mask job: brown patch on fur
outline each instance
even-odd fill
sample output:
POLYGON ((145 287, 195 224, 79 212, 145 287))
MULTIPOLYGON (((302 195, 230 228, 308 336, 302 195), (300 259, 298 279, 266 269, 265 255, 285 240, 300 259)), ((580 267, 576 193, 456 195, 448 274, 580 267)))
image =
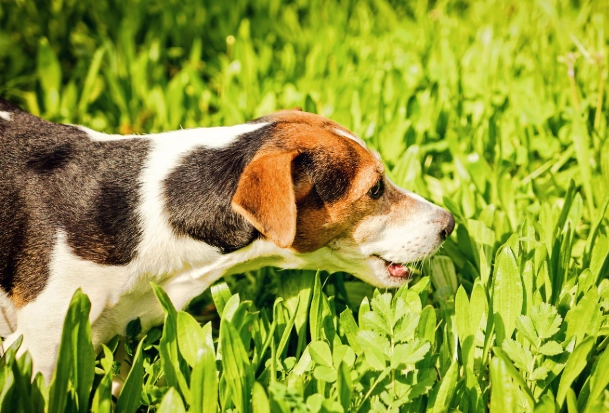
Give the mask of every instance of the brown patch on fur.
POLYGON ((292 247, 298 252, 311 252, 329 244, 332 240, 351 232, 356 223, 373 211, 375 207, 375 201, 365 194, 379 177, 379 173, 373 168, 366 168, 361 170, 354 180, 352 188, 345 197, 330 205, 325 204, 323 208, 315 207, 315 193, 310 194, 298 207, 298 214, 297 237, 292 247))
POLYGON ((355 141, 337 134, 336 129, 349 133, 345 128, 325 118, 305 112, 281 111, 257 120, 274 123, 274 136, 244 171, 232 204, 234 209, 241 214, 265 236, 281 247, 290 247, 299 252, 310 252, 324 246, 374 210, 376 202, 365 195, 383 173, 383 166, 372 153, 355 141))

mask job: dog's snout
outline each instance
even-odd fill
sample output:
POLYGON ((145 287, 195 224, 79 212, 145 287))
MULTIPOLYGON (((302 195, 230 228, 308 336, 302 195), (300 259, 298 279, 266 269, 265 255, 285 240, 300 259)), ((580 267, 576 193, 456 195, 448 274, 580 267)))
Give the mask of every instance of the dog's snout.
POLYGON ((452 234, 453 231, 455 226, 455 221, 453 216, 450 212, 446 211, 445 210, 442 220, 442 228, 440 233, 443 238, 445 239, 452 234))

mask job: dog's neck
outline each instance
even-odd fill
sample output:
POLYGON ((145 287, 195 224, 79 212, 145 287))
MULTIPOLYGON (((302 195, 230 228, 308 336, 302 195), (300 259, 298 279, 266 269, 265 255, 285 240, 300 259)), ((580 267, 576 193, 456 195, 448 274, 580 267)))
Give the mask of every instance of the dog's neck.
POLYGON ((140 238, 137 249, 138 260, 161 273, 170 273, 185 265, 192 265, 196 262, 217 261, 218 255, 235 251, 252 243, 259 235, 252 225, 231 209, 230 202, 244 167, 249 163, 268 135, 269 123, 239 125, 232 127, 204 128, 174 131, 155 135, 131 136, 108 135, 82 128, 92 140, 103 142, 120 141, 131 139, 145 140, 150 144, 139 178, 139 198, 137 214, 139 220, 140 238))

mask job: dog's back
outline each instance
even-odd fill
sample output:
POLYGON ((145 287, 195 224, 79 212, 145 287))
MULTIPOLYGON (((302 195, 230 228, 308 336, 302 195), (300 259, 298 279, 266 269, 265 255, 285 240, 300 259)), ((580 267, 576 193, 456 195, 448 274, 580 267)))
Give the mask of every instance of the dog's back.
POLYGON ((137 176, 147 153, 147 142, 143 140, 126 140, 110 144, 91 140, 85 132, 75 126, 56 124, 37 118, 5 100, 0 100, 0 169, 2 176, 0 184, 0 289, 17 308, 33 300, 45 286, 49 275, 49 260, 57 227, 64 228, 70 245, 81 257, 100 264, 119 265, 129 262, 135 252, 133 232, 138 232, 134 207, 137 203, 137 176))

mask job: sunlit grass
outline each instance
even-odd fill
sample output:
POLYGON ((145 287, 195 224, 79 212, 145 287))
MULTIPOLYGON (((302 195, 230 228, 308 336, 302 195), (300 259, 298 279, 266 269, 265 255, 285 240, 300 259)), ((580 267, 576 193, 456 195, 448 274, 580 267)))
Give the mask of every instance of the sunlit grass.
POLYGON ((546 411, 591 412, 609 409, 608 375, 609 291, 609 141, 607 132, 608 6, 604 1, 439 1, 287 2, 268 0, 249 4, 241 0, 201 7, 198 2, 52 2, 51 7, 33 2, 0 3, 0 93, 40 116, 55 121, 77 123, 107 132, 144 133, 188 127, 236 124, 282 108, 300 107, 327 116, 353 130, 382 155, 392 180, 451 210, 459 226, 436 257, 426 261, 411 286, 395 292, 377 291, 347 275, 268 269, 225 279, 192 303, 188 313, 175 310, 159 288, 155 290, 167 313, 166 323, 142 335, 137 322, 131 324, 126 345, 133 369, 115 406, 110 393, 117 341, 109 342, 94 362, 87 343, 86 298, 77 294, 66 325, 82 339, 66 338, 64 359, 49 390, 39 378, 30 384, 31 362, 9 350, 0 363, 0 404, 2 411, 120 411, 450 411, 546 411))

